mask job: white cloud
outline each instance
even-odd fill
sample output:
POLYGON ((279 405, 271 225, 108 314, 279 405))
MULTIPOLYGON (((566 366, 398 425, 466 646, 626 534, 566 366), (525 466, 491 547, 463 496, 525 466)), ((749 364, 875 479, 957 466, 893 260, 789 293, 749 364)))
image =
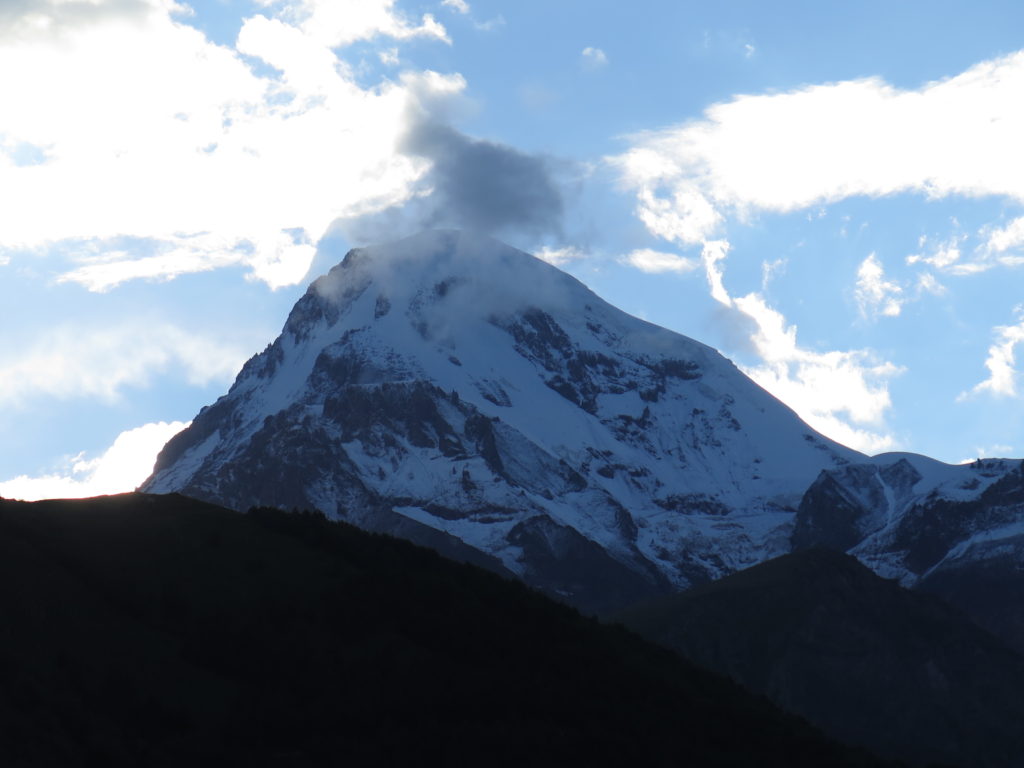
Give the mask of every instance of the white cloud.
POLYGON ((1024 265, 1024 254, 1015 252, 1024 245, 1024 216, 1007 223, 1006 227, 996 228, 991 226, 983 227, 979 233, 984 242, 965 255, 962 247, 969 237, 965 234, 954 234, 944 241, 934 242, 926 236, 920 237, 919 246, 924 252, 910 255, 905 258, 908 264, 928 264, 940 272, 956 276, 974 275, 998 267, 1018 267, 1024 265))
MULTIPOLYGON (((989 372, 988 378, 978 384, 969 391, 961 394, 957 400, 963 400, 973 395, 978 395, 986 393, 997 396, 1014 397, 1018 395, 1018 380, 1020 376, 1015 367, 1016 362, 1015 347, 1024 341, 1024 319, 1016 325, 1000 326, 993 329, 997 341, 989 348, 985 366, 989 372)), ((1017 307, 1017 315, 1024 318, 1024 308, 1017 307)))
POLYGON ((788 260, 784 258, 780 258, 773 261, 766 261, 762 262, 762 290, 766 291, 771 282, 777 274, 783 272, 787 266, 788 260))
POLYGON ((554 248, 546 246, 538 250, 534 255, 538 258, 543 260, 555 266, 560 267, 570 262, 585 258, 586 254, 582 249, 572 246, 568 246, 560 248, 554 248))
POLYGON ((634 250, 620 259, 621 263, 627 264, 647 273, 659 273, 670 272, 685 273, 695 270, 700 266, 700 262, 694 259, 670 253, 645 248, 634 250))
POLYGON ((1001 253, 1024 246, 1024 217, 1019 217, 1010 222, 1006 227, 989 232, 987 240, 984 247, 986 251, 994 253, 1001 253))
POLYGON ((337 48, 361 40, 366 40, 381 36, 402 40, 420 37, 431 38, 450 43, 446 30, 431 14, 424 14, 417 25, 394 8, 396 0, 347 0, 343 3, 336 0, 299 0, 293 3, 285 3, 285 18, 296 21, 299 27, 307 38, 328 48, 337 48))
POLYGON ((1019 138, 1024 132, 1024 51, 1000 59, 984 62, 953 78, 930 83, 917 90, 900 90, 877 78, 815 85, 784 93, 739 96, 709 108, 700 120, 635 136, 632 149, 610 161, 620 169, 624 183, 637 192, 638 214, 652 232, 681 243, 697 244, 714 236, 727 217, 742 219, 758 211, 787 212, 833 202, 853 196, 875 197, 911 191, 934 199, 953 195, 1002 196, 1024 202, 1024 153, 1019 152, 1019 138))
POLYGON ((442 0, 442 6, 448 7, 457 13, 465 15, 470 13, 470 7, 465 0, 442 0))
POLYGON ((207 235, 189 237, 171 236, 165 241, 157 255, 139 257, 123 251, 103 251, 76 257, 83 265, 60 276, 57 281, 79 283, 94 292, 104 292, 132 279, 170 280, 183 274, 202 272, 237 264, 250 266, 252 277, 263 281, 273 288, 295 284, 307 273, 316 249, 308 239, 297 241, 289 232, 277 231, 255 236, 255 241, 235 241, 231 238, 207 235))
POLYGON ((753 44, 745 43, 744 46, 744 54, 745 58, 752 58, 756 52, 756 48, 753 44))
POLYGON ((42 397, 66 399, 90 397, 111 401, 117 400, 125 388, 144 386, 157 374, 165 374, 172 370, 192 385, 203 386, 216 381, 229 382, 248 356, 246 350, 188 332, 171 325, 137 322, 110 328, 67 326, 50 330, 26 345, 20 342, 18 350, 6 349, 0 357, 0 406, 13 407, 26 400, 42 397))
POLYGON ((155 422, 122 432, 101 456, 88 460, 81 453, 65 462, 54 472, 37 476, 23 475, 0 483, 0 496, 31 501, 52 498, 78 498, 134 491, 151 473, 158 453, 169 439, 189 425, 184 422, 155 422))
POLYGON ((938 280, 932 273, 924 272, 918 276, 917 287, 917 296, 927 293, 936 296, 941 296, 947 293, 947 288, 942 284, 938 280))
POLYGON ((811 427, 845 445, 870 454, 892 449, 895 443, 891 435, 884 433, 884 414, 891 406, 886 380, 901 371, 892 363, 880 361, 868 350, 836 351, 819 352, 802 347, 797 343, 797 326, 787 325, 783 315, 768 305, 761 294, 751 293, 741 297, 731 297, 724 284, 723 264, 730 246, 726 241, 713 241, 704 246, 703 259, 711 294, 721 304, 740 314, 754 328, 750 341, 762 363, 741 369, 762 387, 787 404, 811 427))
POLYGON ((581 63, 584 68, 589 71, 595 71, 608 65, 608 59, 606 54, 601 48, 589 47, 584 48, 581 54, 581 63))
POLYGON ((1000 265, 1013 266, 1019 261, 1016 257, 1009 255, 993 256, 993 250, 986 245, 976 249, 965 258, 962 247, 968 236, 964 234, 954 234, 944 241, 932 242, 926 235, 920 238, 919 245, 926 253, 913 254, 906 257, 907 264, 928 264, 941 273, 957 276, 974 275, 1000 265))
POLYGON ((894 317, 900 314, 903 301, 903 289, 897 283, 885 280, 883 268, 875 253, 871 253, 858 268, 855 295, 862 317, 875 317, 879 315, 894 317))
POLYGON ((130 257, 87 262, 66 277, 100 290, 127 279, 156 278, 239 263, 249 266, 254 276, 275 286, 301 282, 312 259, 315 243, 335 218, 376 211, 406 200, 428 163, 395 151, 417 99, 466 87, 461 77, 408 73, 399 80, 363 88, 332 48, 376 36, 448 40, 443 27, 427 15, 415 23, 395 11, 392 0, 275 4, 277 17, 257 15, 245 20, 234 49, 212 44, 198 30, 175 21, 170 4, 159 0, 128 0, 89 14, 88 23, 65 19, 67 8, 94 4, 26 0, 22 11, 0 28, 0 71, 18 73, 18 77, 0 78, 0 131, 7 147, 33 147, 39 162, 23 163, 0 147, 0 207, 4 212, 0 254, 29 250, 45 251, 60 241, 90 241, 99 247, 124 235, 163 241, 157 255, 132 266, 130 257), (38 31, 29 40, 22 29, 27 23, 38 31))

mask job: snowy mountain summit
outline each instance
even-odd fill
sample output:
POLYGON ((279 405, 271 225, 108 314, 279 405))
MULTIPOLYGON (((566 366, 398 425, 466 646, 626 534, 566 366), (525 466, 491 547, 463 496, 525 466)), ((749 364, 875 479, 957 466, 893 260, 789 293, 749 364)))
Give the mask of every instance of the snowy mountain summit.
MULTIPOLYGON (((645 596, 712 579, 789 551, 804 493, 818 480, 816 500, 834 493, 856 501, 849 546, 889 524, 849 487, 861 475, 849 469, 873 461, 819 435, 712 348, 628 315, 601 300, 575 279, 545 262, 484 236, 438 230, 381 246, 353 250, 296 303, 279 338, 245 365, 230 390, 166 445, 144 490, 157 493, 175 491, 242 510, 254 505, 313 508, 372 530, 390 532, 518 576, 587 610, 611 610, 645 596)), ((803 506, 797 539, 814 544, 831 524, 813 498, 803 506)), ((877 472, 864 470, 865 483, 877 482, 877 472)))

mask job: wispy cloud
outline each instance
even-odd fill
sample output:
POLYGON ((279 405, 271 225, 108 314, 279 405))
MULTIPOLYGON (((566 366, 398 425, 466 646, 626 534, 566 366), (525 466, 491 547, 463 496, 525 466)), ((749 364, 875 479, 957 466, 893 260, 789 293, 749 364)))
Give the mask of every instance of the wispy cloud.
POLYGON ((535 252, 535 256, 555 266, 561 267, 572 262, 586 258, 586 253, 583 249, 573 246, 556 247, 544 246, 535 252))
POLYGON ((960 234, 954 234, 944 241, 934 242, 924 235, 920 238, 919 245, 924 252, 910 255, 906 257, 907 264, 926 264, 940 271, 955 274, 969 274, 981 271, 985 268, 976 264, 962 262, 962 246, 966 239, 966 235, 960 234))
POLYGON ((470 7, 465 0, 442 0, 442 6, 450 8, 457 13, 465 15, 470 13, 470 7))
POLYGON ((620 259, 622 263, 632 266, 644 272, 655 274, 669 272, 686 273, 698 269, 702 263, 698 260, 676 254, 644 248, 634 250, 620 259))
POLYGON ((185 422, 155 422, 122 432, 102 455, 89 459, 82 453, 65 460, 51 472, 33 476, 23 475, 0 482, 0 496, 31 501, 50 498, 79 498, 133 491, 151 474, 157 454, 168 440, 187 426, 185 422))
POLYGON ((155 375, 174 373, 192 385, 203 386, 215 381, 229 382, 247 358, 247 350, 189 332, 168 324, 143 323, 128 326, 102 327, 65 326, 50 330, 16 350, 6 350, 0 368, 0 405, 9 408, 25 401, 46 397, 63 399, 96 398, 107 401, 116 401, 126 388, 147 386, 155 375))
POLYGON ((1012 251, 1019 250, 1024 251, 1024 217, 1018 217, 1010 222, 1003 228, 994 228, 988 231, 986 241, 983 247, 985 253, 994 255, 1002 259, 1011 259, 1010 263, 1017 265, 1024 263, 1024 259, 1020 254, 1010 255, 1012 251))
POLYGON ((873 318, 879 316, 895 317, 900 314, 904 299, 903 290, 899 284, 885 279, 883 268, 875 253, 871 253, 861 264, 858 270, 855 291, 855 295, 862 317, 873 318))
POLYGON ((583 49, 581 55, 581 64, 584 69, 588 71, 596 71, 608 66, 608 58, 606 54, 602 49, 588 46, 583 49))
POLYGON ((958 399, 963 400, 973 396, 984 394, 1007 397, 1016 397, 1019 393, 1018 385, 1021 374, 1016 370, 1016 346, 1024 342, 1024 306, 1017 306, 1016 313, 1021 320, 1017 325, 999 326, 992 330, 997 340, 989 349, 985 365, 989 373, 988 377, 970 390, 961 394, 958 399))
POLYGON ((761 362, 753 366, 741 366, 742 370, 760 385, 791 407, 813 428, 845 445, 867 453, 877 453, 894 447, 896 439, 885 431, 885 413, 892 405, 886 381, 902 370, 892 363, 879 360, 871 350, 817 351, 800 346, 797 341, 797 326, 788 324, 783 314, 770 306, 762 295, 754 292, 741 297, 732 297, 724 284, 723 266, 729 247, 725 241, 714 241, 704 245, 703 261, 711 295, 736 318, 761 362))

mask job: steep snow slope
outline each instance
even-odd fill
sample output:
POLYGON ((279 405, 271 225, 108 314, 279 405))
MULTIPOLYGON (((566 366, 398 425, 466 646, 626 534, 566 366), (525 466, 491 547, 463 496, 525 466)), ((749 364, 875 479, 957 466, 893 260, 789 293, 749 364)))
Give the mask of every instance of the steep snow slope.
POLYGON ((167 444, 144 491, 176 491, 241 509, 256 504, 313 507, 371 529, 392 531, 458 553, 480 552, 490 564, 599 611, 651 593, 711 579, 789 551, 795 511, 805 490, 823 470, 838 472, 867 458, 823 438, 711 348, 620 312, 559 269, 481 235, 433 231, 387 245, 353 250, 296 304, 280 337, 246 364, 228 394, 198 414, 191 427, 167 444))

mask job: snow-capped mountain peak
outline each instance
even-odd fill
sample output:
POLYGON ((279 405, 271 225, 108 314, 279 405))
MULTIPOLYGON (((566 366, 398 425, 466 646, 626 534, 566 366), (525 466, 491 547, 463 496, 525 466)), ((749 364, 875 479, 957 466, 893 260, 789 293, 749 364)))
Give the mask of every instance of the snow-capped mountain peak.
POLYGON ((351 252, 326 275, 316 280, 292 311, 279 338, 245 365, 228 394, 198 414, 191 427, 168 443, 144 489, 153 492, 177 491, 242 509, 257 504, 315 508, 372 529, 392 531, 466 556, 472 554, 588 608, 608 608, 643 594, 713 578, 789 550, 795 511, 805 490, 823 470, 835 471, 868 459, 819 435, 710 347, 628 315, 603 301, 575 279, 539 259, 484 236, 442 230, 351 252))

